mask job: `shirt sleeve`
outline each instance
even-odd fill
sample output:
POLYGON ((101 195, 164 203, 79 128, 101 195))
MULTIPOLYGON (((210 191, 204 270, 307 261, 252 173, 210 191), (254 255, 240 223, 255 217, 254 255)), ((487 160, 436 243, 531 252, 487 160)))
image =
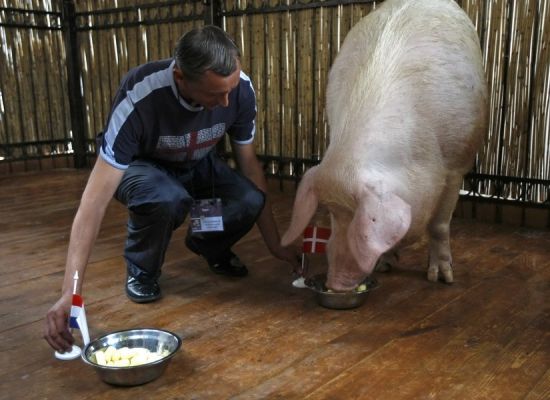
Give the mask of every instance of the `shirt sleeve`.
POLYGON ((115 97, 110 115, 108 119, 107 126, 103 135, 103 140, 99 154, 108 164, 118 169, 126 169, 132 161, 134 157, 139 151, 139 133, 142 129, 142 125, 133 100, 132 99, 131 91, 127 91, 128 79, 124 79, 115 97))
POLYGON ((256 128, 255 124, 256 112, 256 99, 254 89, 251 81, 247 75, 241 72, 241 79, 239 87, 238 100, 238 106, 237 117, 235 121, 228 130, 228 133, 232 141, 239 144, 247 144, 253 142, 256 128))

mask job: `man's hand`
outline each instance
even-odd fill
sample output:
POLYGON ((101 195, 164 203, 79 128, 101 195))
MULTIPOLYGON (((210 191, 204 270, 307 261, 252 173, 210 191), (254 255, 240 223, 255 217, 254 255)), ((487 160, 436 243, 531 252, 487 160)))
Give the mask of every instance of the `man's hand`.
POLYGON ((270 250, 274 257, 287 262, 292 265, 293 272, 301 276, 307 271, 302 271, 301 257, 301 253, 297 247, 292 245, 285 247, 280 245, 270 250))
POLYGON ((73 296, 70 293, 63 296, 51 307, 46 316, 43 337, 49 344, 53 348, 57 351, 62 353, 71 350, 74 339, 68 327, 68 319, 73 296))

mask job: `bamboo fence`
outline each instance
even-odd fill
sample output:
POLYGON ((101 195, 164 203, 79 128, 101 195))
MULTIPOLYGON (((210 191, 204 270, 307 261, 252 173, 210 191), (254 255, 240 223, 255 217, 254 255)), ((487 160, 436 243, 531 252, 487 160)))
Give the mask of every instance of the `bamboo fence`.
MULTIPOLYGON (((348 31, 363 16, 374 10, 381 1, 317 0, 229 0, 218 2, 222 5, 221 24, 235 39, 242 52, 243 70, 251 77, 256 91, 258 107, 256 142, 258 154, 265 158, 270 173, 288 176, 300 176, 307 167, 321 159, 328 144, 328 129, 324 104, 328 71, 348 31)), ((456 0, 471 18, 479 33, 491 96, 490 128, 487 140, 477 159, 475 172, 481 176, 490 176, 498 179, 479 179, 476 184, 480 195, 496 196, 503 199, 518 199, 534 205, 548 206, 550 194, 550 0, 456 0)), ((0 0, 0 174, 60 166, 70 166, 74 132, 71 123, 69 100, 76 93, 69 93, 66 68, 67 56, 61 25, 62 2, 58 0, 0 0), (43 13, 24 13, 13 9, 36 10, 43 13)), ((176 40, 184 32, 207 21, 208 2, 196 1, 112 0, 79 0, 75 2, 81 94, 84 105, 85 133, 90 154, 94 152, 93 139, 103 128, 120 80, 131 67, 150 60, 171 57, 176 40)))
MULTIPOLYGON (((52 29, 40 29, 6 28, 0 25, 0 146, 11 144, 27 144, 11 148, 8 155, 4 149, 0 157, 8 162, 12 159, 37 159, 64 154, 67 150, 64 140, 70 131, 70 126, 68 112, 64 46, 61 31, 57 29, 60 25, 60 19, 52 15, 33 15, 26 18, 2 10, 0 14, 0 21, 16 24, 30 23, 48 26, 52 29), (51 145, 42 143, 52 141, 51 145)), ((2 0, 0 5, 4 7, 12 6, 51 10, 51 5, 39 0, 22 2, 2 0)))

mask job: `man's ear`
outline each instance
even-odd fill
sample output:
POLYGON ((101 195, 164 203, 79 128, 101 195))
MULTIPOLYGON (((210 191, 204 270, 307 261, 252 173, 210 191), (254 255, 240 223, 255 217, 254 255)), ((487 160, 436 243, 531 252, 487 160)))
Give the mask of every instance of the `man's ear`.
POLYGON ((181 83, 184 79, 183 72, 176 66, 174 66, 173 70, 173 74, 174 80, 181 83))

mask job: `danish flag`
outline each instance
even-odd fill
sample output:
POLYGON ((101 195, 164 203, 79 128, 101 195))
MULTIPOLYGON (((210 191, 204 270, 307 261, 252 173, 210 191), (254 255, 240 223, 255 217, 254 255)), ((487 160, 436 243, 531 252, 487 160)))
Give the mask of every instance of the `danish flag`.
POLYGON ((326 252, 326 245, 331 234, 331 230, 328 228, 319 227, 315 226, 309 226, 304 230, 303 241, 303 253, 322 253, 326 252))

